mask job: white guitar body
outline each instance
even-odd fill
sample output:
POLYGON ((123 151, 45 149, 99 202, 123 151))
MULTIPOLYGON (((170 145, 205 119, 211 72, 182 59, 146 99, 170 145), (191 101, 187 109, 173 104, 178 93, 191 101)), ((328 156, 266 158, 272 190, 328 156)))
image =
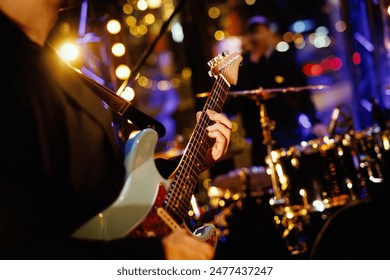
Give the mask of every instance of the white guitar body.
MULTIPOLYGON (((126 178, 124 186, 117 200, 98 215, 90 220, 75 232, 72 236, 80 238, 110 240, 127 236, 134 237, 165 237, 173 230, 179 227, 185 227, 184 223, 195 187, 210 144, 206 127, 213 123, 205 113, 200 116, 191 137, 184 154, 175 173, 174 180, 171 182, 163 178, 159 173, 155 164, 154 157, 155 148, 158 138, 157 133, 151 129, 146 129, 134 135, 127 141, 125 157, 126 178)), ((209 74, 216 78, 209 97, 204 106, 203 112, 208 110, 221 111, 231 84, 236 84, 238 68, 242 60, 241 54, 237 53, 231 54, 225 53, 219 55, 209 62, 210 70, 209 74)), ((192 233, 198 238, 216 246, 217 240, 216 231, 213 225, 205 225, 192 233)))
MULTIPOLYGON (((154 161, 154 152, 158 137, 156 132, 151 129, 146 129, 132 136, 127 142, 126 147, 125 165, 126 171, 126 180, 123 188, 117 200, 110 206, 85 224, 74 233, 73 237, 80 238, 110 240, 123 237, 136 228, 147 216, 151 212, 152 208, 155 204, 159 191, 160 186, 164 186, 166 192, 170 185, 171 181, 163 178, 158 171, 154 161)), ((212 236, 214 229, 211 225, 207 225, 198 229, 193 233, 202 240, 207 240, 212 236)))

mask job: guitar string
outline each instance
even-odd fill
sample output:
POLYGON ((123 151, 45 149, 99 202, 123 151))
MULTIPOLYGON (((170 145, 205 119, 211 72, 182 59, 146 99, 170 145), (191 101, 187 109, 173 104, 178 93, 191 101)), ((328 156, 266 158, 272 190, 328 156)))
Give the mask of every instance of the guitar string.
MULTIPOLYGON (((195 165, 191 162, 195 160, 190 158, 190 162, 185 162, 181 167, 184 171, 178 179, 179 183, 185 181, 185 189, 181 192, 176 192, 179 194, 171 197, 173 197, 174 208, 178 210, 178 214, 182 217, 185 215, 188 210, 187 207, 189 204, 193 190, 193 189, 188 187, 188 185, 193 186, 191 185, 196 184, 198 174, 200 170, 198 164, 198 170, 194 170, 193 166, 195 165), (179 205, 179 200, 183 200, 187 203, 180 203, 179 205)), ((196 152, 195 154, 200 154, 204 155, 207 151, 204 144, 199 141, 194 143, 198 145, 193 145, 191 150, 190 148, 188 155, 191 157, 194 153, 194 149, 196 152), (199 148, 202 148, 202 151, 199 151, 199 148)), ((221 109, 220 102, 215 102, 214 95, 210 101, 210 108, 215 108, 221 109)), ((197 130, 198 137, 205 141, 205 136, 207 135, 202 134, 197 130)), ((221 89, 219 82, 217 88, 219 92, 221 89)), ((203 124, 205 121, 210 122, 206 118, 201 121, 203 124)), ((201 159, 197 158, 198 162, 201 159)))
MULTIPOLYGON (((175 196, 173 200, 174 206, 181 218, 184 218, 188 210, 189 203, 193 192, 193 186, 197 181, 198 173, 192 168, 193 164, 190 160, 190 162, 186 162, 181 167, 184 171, 179 178, 179 181, 185 181, 184 187, 185 186, 184 190, 177 192, 179 196, 175 196), (183 200, 187 203, 179 203, 179 200, 183 200)), ((205 147, 204 143, 200 141, 195 141, 195 145, 192 148, 196 150, 197 154, 201 154, 203 157, 207 151, 208 147, 205 147), (198 151, 200 147, 203 150, 198 151)), ((215 95, 212 95, 209 105, 208 109, 215 109, 220 110, 224 98, 217 101, 214 99, 215 95)), ((199 132, 199 130, 197 130, 198 137, 202 139, 202 141, 206 142, 205 137, 209 140, 207 134, 199 132)), ((218 91, 225 90, 218 82, 217 87, 218 91)), ((206 118, 201 121, 203 122, 210 123, 210 119, 206 118)), ((194 152, 190 150, 190 154, 194 152)), ((224 85, 226 86, 226 82, 224 85)))
MULTIPOLYGON (((189 157, 183 159, 182 163, 179 167, 178 171, 175 175, 175 179, 168 195, 168 199, 167 206, 172 210, 183 212, 178 209, 177 205, 180 196, 178 188, 174 188, 175 185, 184 183, 184 180, 181 174, 184 173, 184 175, 191 171, 186 171, 188 161, 194 161, 189 157)), ((199 132, 199 129, 206 125, 207 119, 205 114, 202 115, 194 131, 191 139, 199 141, 191 141, 185 154, 186 155, 197 155, 196 158, 197 162, 201 161, 204 156, 199 151, 199 147, 193 144, 205 140, 199 132), (202 139, 196 139, 200 137, 202 139)), ((222 82, 222 78, 218 77, 212 88, 211 92, 213 93, 215 92, 220 93, 220 87, 217 86, 222 82)), ((209 102, 213 102, 212 98, 210 98, 207 100, 205 108, 208 107, 209 102)), ((183 185, 186 189, 188 188, 187 184, 183 185)), ((180 213, 179 212, 180 216, 184 213, 180 213)), ((202 151, 206 153, 206 150, 202 151)))
MULTIPOLYGON (((190 157, 189 161, 184 161, 184 164, 180 168, 185 171, 180 178, 180 173, 177 177, 177 183, 186 182, 185 186, 184 191, 180 192, 173 192, 171 198, 170 202, 173 201, 175 210, 178 210, 180 216, 186 215, 186 213, 188 210, 185 205, 189 203, 185 203, 178 204, 178 201, 183 199, 186 201, 190 202, 191 197, 194 189, 187 186, 196 183, 199 171, 200 171, 199 164, 197 166, 198 168, 194 170, 194 165, 193 148, 200 154, 199 151, 199 147, 202 147, 203 156, 207 151, 204 147, 204 143, 200 146, 200 141, 195 143, 192 149, 189 149, 188 157, 190 157)), ((208 108, 211 109, 216 108, 217 110, 221 110, 226 96, 224 98, 214 99, 215 95, 213 94, 211 97, 210 102, 207 102, 208 108)), ((225 91, 225 88, 222 87, 219 81, 217 81, 216 86, 218 93, 225 91)), ((200 134, 199 130, 196 130, 197 134, 202 140, 206 142, 205 138, 205 134, 200 134)), ((208 118, 205 118, 200 121, 202 125, 204 125, 210 122, 208 118)), ((229 89, 228 85, 225 81, 224 85, 229 89)), ((200 160, 196 156, 195 159, 200 160)), ((169 203, 170 205, 173 203, 169 203)))
MULTIPOLYGON (((179 168, 175 184, 185 183, 183 190, 178 190, 172 189, 169 196, 167 206, 173 210, 178 211, 180 218, 184 218, 188 210, 187 208, 191 199, 192 193, 200 172, 199 161, 203 158, 204 159, 209 146, 205 147, 204 142, 209 142, 206 140, 210 140, 205 132, 205 126, 210 124, 208 117, 204 117, 199 121, 200 125, 197 129, 193 130, 196 132, 195 137, 201 138, 196 140, 194 145, 189 145, 188 153, 186 152, 184 156, 187 157, 183 160, 183 164, 179 168), (184 200, 185 203, 179 203, 180 200, 184 200), (195 155, 200 155, 203 157, 199 158, 195 155), (203 128, 203 130, 199 132, 199 128, 203 128), (197 153, 194 153, 194 148, 197 153), (174 207, 171 207, 173 202, 174 207)), ((226 98, 226 92, 229 86, 222 77, 218 77, 215 85, 215 89, 211 91, 219 94, 211 94, 209 99, 206 103, 205 109, 213 109, 217 111, 221 111, 224 102, 226 98), (225 92, 225 96, 220 96, 220 94, 225 92)))

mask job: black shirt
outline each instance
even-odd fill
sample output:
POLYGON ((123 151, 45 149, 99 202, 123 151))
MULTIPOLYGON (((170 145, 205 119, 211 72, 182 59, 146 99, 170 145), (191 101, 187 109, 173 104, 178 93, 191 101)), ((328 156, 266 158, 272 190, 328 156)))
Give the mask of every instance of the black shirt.
POLYGON ((120 193, 124 177, 123 158, 114 136, 111 114, 103 106, 102 102, 72 74, 64 63, 47 47, 42 48, 34 43, 6 17, 0 13, 0 50, 3 55, 1 61, 2 74, 1 79, 0 142, 0 258, 5 259, 160 259, 164 257, 161 241, 156 239, 134 239, 126 238, 110 241, 79 240, 71 237, 72 233, 85 222, 111 204, 120 193))
MULTIPOLYGON (((269 57, 264 56, 256 63, 251 62, 249 53, 244 54, 242 66, 239 68, 238 81, 237 85, 231 90, 248 90, 257 89, 261 87, 265 89, 305 86, 307 85, 306 78, 295 62, 292 53, 273 51, 269 57)), ((287 148, 300 142, 303 138, 298 120, 300 114, 305 113, 313 125, 319 122, 315 109, 310 97, 310 92, 306 91, 296 93, 292 93, 277 95, 276 97, 266 101, 266 107, 269 118, 277 123, 272 135, 273 139, 275 140, 274 147, 279 148, 283 147, 287 148)), ((259 108, 254 100, 244 97, 228 99, 226 107, 226 113, 241 113, 243 125, 247 137, 252 140, 253 153, 252 160, 254 165, 264 165, 264 159, 266 152, 263 143, 263 137, 260 123, 259 108)))

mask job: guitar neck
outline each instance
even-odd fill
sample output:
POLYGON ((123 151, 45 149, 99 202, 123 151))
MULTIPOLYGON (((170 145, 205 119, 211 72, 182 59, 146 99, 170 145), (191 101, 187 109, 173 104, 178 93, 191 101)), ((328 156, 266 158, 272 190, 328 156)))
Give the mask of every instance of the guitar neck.
POLYGON ((165 210, 180 224, 186 216, 190 205, 190 201, 196 185, 199 176, 202 171, 202 167, 211 144, 211 140, 208 136, 207 127, 213 123, 205 112, 208 110, 212 110, 217 112, 221 112, 223 106, 230 86, 223 76, 219 75, 214 83, 209 96, 202 111, 203 112, 195 127, 178 168, 171 186, 168 193, 165 203, 165 210))

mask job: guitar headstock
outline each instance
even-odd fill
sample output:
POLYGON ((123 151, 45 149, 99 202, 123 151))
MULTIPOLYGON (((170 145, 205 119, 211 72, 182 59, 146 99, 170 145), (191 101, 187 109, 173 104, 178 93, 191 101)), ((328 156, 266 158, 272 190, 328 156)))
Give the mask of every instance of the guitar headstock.
POLYGON ((209 75, 212 77, 216 77, 222 75, 229 84, 234 85, 237 83, 238 75, 238 69, 241 63, 242 59, 241 53, 237 52, 230 54, 226 51, 220 54, 219 54, 214 58, 207 63, 210 67, 209 75))

